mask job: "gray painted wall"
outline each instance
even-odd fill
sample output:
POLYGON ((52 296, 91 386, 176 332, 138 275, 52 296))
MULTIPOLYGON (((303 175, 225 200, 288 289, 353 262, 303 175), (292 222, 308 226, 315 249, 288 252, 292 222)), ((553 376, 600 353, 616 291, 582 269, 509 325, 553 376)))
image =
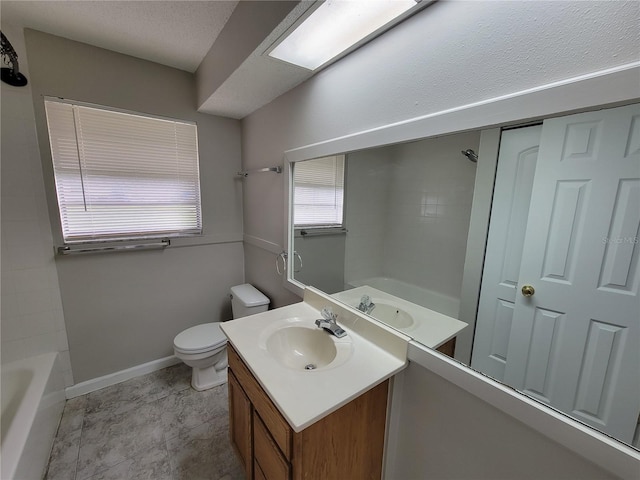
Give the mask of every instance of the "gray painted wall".
POLYGON ((441 479, 473 480, 486 479, 563 479, 606 480, 616 478, 510 416, 417 364, 410 363, 408 368, 397 378, 393 398, 394 406, 399 412, 399 423, 393 427, 398 432, 392 445, 386 472, 386 480, 441 479))
POLYGON ((54 241, 61 241, 42 95, 55 96, 129 110, 197 122, 198 128, 204 234, 201 238, 174 242, 178 246, 159 251, 116 253, 56 258, 73 372, 77 383, 173 354, 172 339, 180 331, 195 324, 231 318, 229 287, 243 282, 242 219, 242 186, 234 173, 240 169, 240 125, 238 121, 197 113, 194 75, 186 72, 32 30, 26 30, 25 34, 29 59, 34 108, 54 241))
POLYGON ((344 287, 345 242, 346 234, 335 234, 333 235, 305 236, 297 235, 294 240, 295 250, 301 258, 295 258, 294 268, 298 271, 293 274, 296 279, 306 285, 310 285, 330 294, 342 291, 344 287))
MULTIPOLYGON (((284 151, 385 125, 633 62, 639 60, 638 4, 634 2, 498 2, 438 2, 243 120, 243 167, 247 169, 281 164, 284 151)), ((414 420, 419 428, 409 430, 411 440, 389 454, 397 469, 387 478, 427 478, 425 472, 436 473, 443 478, 455 478, 455 472, 472 477, 474 470, 487 473, 485 478, 539 478, 536 463, 527 460, 528 470, 516 463, 536 451, 535 458, 550 464, 541 466, 550 477, 599 478, 604 474, 586 459, 580 458, 510 417, 489 412, 486 405, 476 398, 459 399, 460 389, 448 388, 426 371, 414 374, 412 365, 409 382, 425 377, 434 387, 417 386, 406 390, 404 405, 394 405, 393 410, 400 409, 400 432, 414 420), (431 403, 439 405, 445 418, 466 420, 454 422, 457 429, 450 429, 440 420, 437 433, 429 422, 435 412, 420 417, 431 403), (506 436, 498 443, 484 445, 486 432, 499 431, 506 436), (457 464, 451 477, 446 463, 468 461, 472 469, 457 464), (427 457, 435 462, 432 469, 420 462, 427 457), (438 452, 447 452, 440 458, 436 458, 438 452)), ((285 221, 285 190, 283 179, 257 182, 244 193, 244 228, 246 234, 274 245, 284 245, 285 221)), ((245 244, 246 277, 272 296, 277 307, 298 299, 285 288, 273 268, 275 252, 245 244)), ((488 126, 497 119, 487 119, 488 126)))

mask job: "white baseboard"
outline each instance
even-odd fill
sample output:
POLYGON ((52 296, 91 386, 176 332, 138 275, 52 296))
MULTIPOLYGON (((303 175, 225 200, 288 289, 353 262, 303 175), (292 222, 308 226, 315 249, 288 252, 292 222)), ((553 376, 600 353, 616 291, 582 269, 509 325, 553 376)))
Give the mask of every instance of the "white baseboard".
POLYGON ((66 398, 69 399, 89 393, 106 387, 120 383, 133 378, 165 368, 180 363, 182 361, 173 355, 149 362, 103 376, 73 385, 65 389, 66 398))

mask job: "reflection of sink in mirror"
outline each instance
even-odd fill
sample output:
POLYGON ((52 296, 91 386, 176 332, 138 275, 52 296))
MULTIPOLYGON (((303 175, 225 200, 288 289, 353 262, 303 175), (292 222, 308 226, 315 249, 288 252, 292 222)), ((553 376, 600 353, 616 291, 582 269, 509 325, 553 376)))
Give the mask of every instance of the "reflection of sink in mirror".
MULTIPOLYGON (((369 285, 365 284, 331 295, 336 299, 357 309, 362 298, 366 295, 376 305, 368 315, 393 328, 405 333, 417 341, 428 347, 436 349, 451 341, 468 325, 451 316, 423 306, 369 285)), ((410 285, 389 279, 373 279, 376 286, 392 286, 397 288, 410 285)), ((441 301, 439 307, 446 307, 457 314, 457 305, 448 305, 441 301)), ((412 293, 410 289, 404 289, 412 293)), ((405 297, 410 295, 403 293, 405 297)))
POLYGON ((411 315, 402 309, 389 304, 379 302, 374 300, 375 307, 370 315, 379 320, 392 327, 400 329, 406 329, 412 327, 415 323, 415 321, 411 315))
POLYGON ((343 364, 350 356, 352 348, 352 341, 348 335, 339 339, 314 325, 312 320, 303 320, 295 318, 276 322, 263 332, 261 344, 264 349, 283 366, 297 370, 306 370, 310 371, 336 367, 343 364))
POLYGON ((346 287, 350 289, 366 285, 417 305, 443 314, 454 318, 458 318, 459 306, 459 300, 455 298, 429 290, 395 279, 384 277, 371 277, 360 280, 352 280, 346 287))

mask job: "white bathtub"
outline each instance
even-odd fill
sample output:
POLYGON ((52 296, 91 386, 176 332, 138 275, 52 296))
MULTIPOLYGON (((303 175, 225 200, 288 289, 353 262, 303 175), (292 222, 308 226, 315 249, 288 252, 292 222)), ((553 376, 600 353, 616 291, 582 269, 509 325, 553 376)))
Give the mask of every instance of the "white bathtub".
POLYGON ((5 480, 42 480, 65 402, 64 383, 57 352, 42 355, 2 365, 1 388, 1 441, 0 446, 1 468, 0 479, 5 480))
POLYGON ((383 277, 372 277, 367 279, 350 281, 347 288, 353 288, 368 285, 374 288, 390 294, 404 299, 408 301, 451 317, 458 319, 460 302, 459 299, 432 291, 395 279, 383 277))

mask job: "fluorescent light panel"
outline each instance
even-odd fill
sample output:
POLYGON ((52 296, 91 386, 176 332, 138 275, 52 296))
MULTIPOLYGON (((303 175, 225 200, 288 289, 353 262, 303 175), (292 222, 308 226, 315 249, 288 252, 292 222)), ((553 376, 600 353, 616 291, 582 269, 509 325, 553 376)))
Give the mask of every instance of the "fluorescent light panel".
POLYGON ((416 5, 416 0, 327 0, 319 7, 269 53, 272 57, 312 70, 316 69, 342 53, 391 21, 416 5))

